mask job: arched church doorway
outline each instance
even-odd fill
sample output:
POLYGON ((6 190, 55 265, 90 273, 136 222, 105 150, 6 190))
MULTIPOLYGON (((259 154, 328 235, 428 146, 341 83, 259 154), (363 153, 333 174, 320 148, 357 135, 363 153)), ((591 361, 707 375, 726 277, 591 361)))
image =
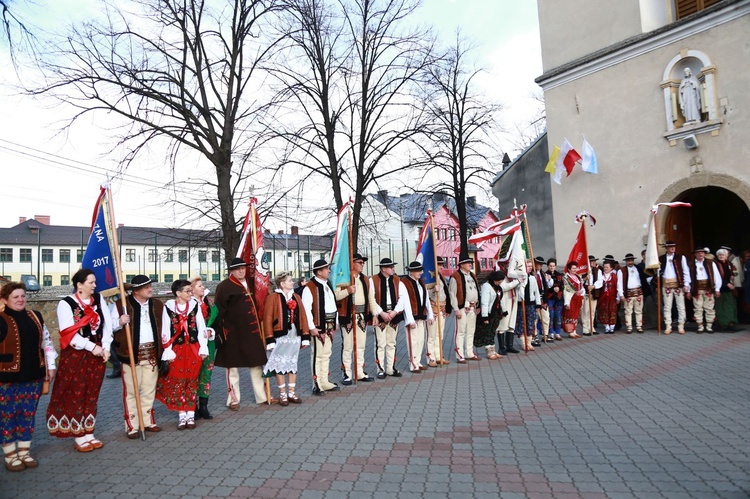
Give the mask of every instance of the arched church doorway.
POLYGON ((695 245, 707 246, 713 254, 722 245, 729 245, 735 254, 740 255, 743 250, 750 249, 750 210, 745 202, 734 193, 721 187, 709 186, 686 190, 673 200, 691 203, 692 208, 679 208, 670 210, 665 221, 665 229, 666 239, 672 239, 678 244, 679 252, 691 253, 695 245))

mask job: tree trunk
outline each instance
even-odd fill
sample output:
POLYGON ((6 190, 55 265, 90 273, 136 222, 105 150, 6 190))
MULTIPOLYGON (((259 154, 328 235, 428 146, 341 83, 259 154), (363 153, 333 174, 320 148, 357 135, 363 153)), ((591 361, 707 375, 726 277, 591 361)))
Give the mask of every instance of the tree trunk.
POLYGON ((231 189, 231 179, 232 163, 230 154, 226 154, 214 164, 217 175, 217 191, 221 217, 221 227, 223 235, 222 244, 227 264, 236 256, 239 245, 239 236, 234 211, 234 201, 231 189))

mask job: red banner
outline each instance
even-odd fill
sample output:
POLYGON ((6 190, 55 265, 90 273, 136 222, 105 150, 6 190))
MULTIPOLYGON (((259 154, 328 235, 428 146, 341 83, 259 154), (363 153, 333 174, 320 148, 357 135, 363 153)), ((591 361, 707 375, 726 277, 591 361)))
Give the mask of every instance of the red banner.
POLYGON ((579 232, 573 247, 568 258, 568 262, 576 262, 578 269, 577 274, 586 274, 589 270, 589 266, 587 245, 585 228, 585 224, 581 224, 579 232))
POLYGON ((248 265, 246 278, 253 289, 253 295, 260 320, 262 320, 265 301, 270 289, 270 277, 264 261, 263 234, 260 218, 256 208, 257 200, 253 198, 244 222, 241 241, 237 256, 243 259, 248 265))

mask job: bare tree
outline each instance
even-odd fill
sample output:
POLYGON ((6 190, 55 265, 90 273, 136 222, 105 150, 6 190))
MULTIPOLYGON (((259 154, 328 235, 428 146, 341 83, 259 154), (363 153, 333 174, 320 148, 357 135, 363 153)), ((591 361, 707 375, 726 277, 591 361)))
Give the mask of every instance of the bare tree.
MULTIPOLYGON (((237 190, 246 187, 247 171, 242 171, 247 161, 233 162, 233 156, 246 154, 260 140, 251 131, 252 124, 264 106, 257 93, 261 85, 258 67, 278 42, 265 36, 265 30, 280 5, 272 0, 235 0, 220 2, 201 0, 132 0, 129 4, 105 2, 106 20, 86 23, 74 29, 44 63, 48 83, 31 93, 53 95, 77 110, 66 126, 71 126, 84 115, 103 112, 124 124, 118 129, 119 143, 127 150, 122 167, 127 167, 146 148, 167 145, 166 154, 174 178, 178 178, 177 161, 184 158, 182 153, 191 151, 211 165, 213 178, 205 179, 213 193, 214 202, 201 206, 197 201, 185 203, 198 209, 199 215, 216 216, 224 236, 222 244, 227 258, 235 254, 239 243, 235 214, 237 190)), ((190 173, 197 171, 192 161, 190 173)))
POLYGON ((537 104, 536 112, 527 120, 520 124, 515 124, 513 132, 509 134, 509 140, 512 146, 519 150, 523 150, 534 142, 546 129, 546 116, 543 93, 540 91, 530 93, 529 98, 537 104))
POLYGON ((27 49, 33 53, 35 47, 34 43, 35 39, 34 34, 22 15, 18 13, 18 7, 20 2, 12 0, 0 0, 0 9, 1 13, 0 24, 0 35, 7 41, 8 47, 8 52, 14 65, 17 63, 17 51, 27 49))
POLYGON ((460 231, 460 249, 462 253, 468 252, 467 191, 472 186, 484 191, 492 174, 492 164, 498 153, 492 138, 499 130, 497 116, 503 107, 484 98, 476 88, 474 81, 482 69, 472 69, 469 55, 472 49, 457 31, 455 44, 445 53, 441 59, 429 68, 428 95, 425 105, 431 115, 432 123, 426 136, 425 152, 432 164, 431 173, 441 180, 430 185, 429 191, 442 193, 454 198, 460 231))
POLYGON ((303 112, 303 121, 295 127, 285 128, 279 135, 285 140, 288 155, 284 160, 285 165, 302 166, 313 176, 322 176, 329 180, 337 209, 344 205, 347 191, 353 193, 353 241, 357 241, 360 223, 360 215, 366 192, 371 185, 415 166, 407 153, 408 146, 423 129, 425 114, 417 104, 416 94, 420 76, 432 60, 431 35, 427 30, 405 27, 408 19, 419 4, 413 0, 293 0, 290 36, 293 53, 297 55, 289 66, 275 72, 285 84, 281 94, 303 112))

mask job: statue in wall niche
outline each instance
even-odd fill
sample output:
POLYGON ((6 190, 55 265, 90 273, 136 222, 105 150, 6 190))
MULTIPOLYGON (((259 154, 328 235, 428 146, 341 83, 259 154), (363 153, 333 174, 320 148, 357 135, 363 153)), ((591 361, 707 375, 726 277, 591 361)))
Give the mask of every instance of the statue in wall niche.
POLYGON ((701 121, 701 85, 697 78, 693 76, 690 68, 685 68, 684 73, 684 77, 681 82, 679 88, 679 102, 682 113, 685 119, 685 124, 697 123, 701 121))

